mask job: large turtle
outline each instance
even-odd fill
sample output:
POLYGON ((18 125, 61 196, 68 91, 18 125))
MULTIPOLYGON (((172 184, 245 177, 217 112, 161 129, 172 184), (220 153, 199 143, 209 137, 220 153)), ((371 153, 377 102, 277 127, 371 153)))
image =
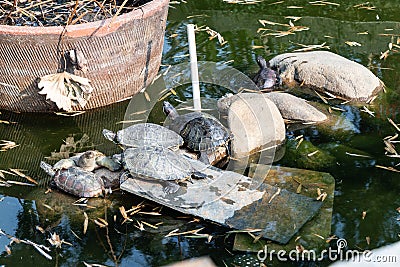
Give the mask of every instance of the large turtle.
POLYGON ((103 134, 105 138, 117 144, 120 144, 125 147, 132 147, 155 146, 160 146, 173 149, 176 149, 183 144, 183 140, 181 136, 170 130, 162 126, 156 124, 150 123, 140 123, 128 127, 121 130, 116 133, 106 129, 103 130, 103 134))
POLYGON ((265 60, 262 56, 258 56, 257 59, 257 64, 259 65, 260 69, 256 75, 253 79, 254 83, 262 90, 266 89, 270 89, 272 90, 274 86, 280 83, 280 81, 279 77, 275 71, 270 68, 270 66, 269 62, 265 60))
POLYGON ((92 172, 83 169, 79 167, 73 166, 66 168, 62 168, 55 171, 52 166, 42 161, 39 166, 47 173, 53 177, 53 181, 56 187, 63 191, 79 197, 95 197, 103 195, 104 188, 104 184, 102 180, 92 172))
POLYGON ((191 181, 191 178, 202 179, 208 177, 208 176, 200 172, 194 170, 190 162, 183 157, 179 155, 167 148, 160 146, 142 146, 144 147, 132 148, 127 148, 123 154, 123 162, 124 166, 130 173, 134 177, 142 179, 155 181, 164 184, 164 192, 168 194, 175 193, 180 187, 178 183, 187 180, 191 181))
POLYGON ((209 165, 209 160, 207 154, 214 152, 216 148, 222 146, 226 148, 229 155, 229 143, 232 138, 232 136, 227 128, 220 123, 216 118, 206 113, 194 112, 188 113, 183 115, 179 115, 176 109, 168 102, 164 100, 163 105, 163 110, 170 120, 168 123, 168 128, 181 135, 187 148, 200 154, 199 160, 209 165))

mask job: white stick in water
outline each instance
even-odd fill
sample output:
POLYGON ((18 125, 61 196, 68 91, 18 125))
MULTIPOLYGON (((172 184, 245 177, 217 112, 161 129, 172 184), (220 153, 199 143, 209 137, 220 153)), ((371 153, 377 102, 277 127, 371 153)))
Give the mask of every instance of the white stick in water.
POLYGON ((191 72, 191 76, 193 92, 193 98, 194 108, 196 111, 200 111, 201 109, 200 93, 197 61, 197 56, 195 38, 195 34, 194 25, 192 24, 188 24, 187 27, 188 36, 189 48, 190 60, 191 72))

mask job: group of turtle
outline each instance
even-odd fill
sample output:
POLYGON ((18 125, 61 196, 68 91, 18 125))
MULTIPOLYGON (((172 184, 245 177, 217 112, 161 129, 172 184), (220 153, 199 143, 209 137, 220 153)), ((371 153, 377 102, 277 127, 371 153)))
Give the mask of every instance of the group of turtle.
POLYGON ((112 172, 118 171, 122 168, 126 171, 120 173, 124 176, 134 179, 142 179, 155 181, 163 184, 165 194, 173 194, 179 190, 181 181, 191 181, 192 178, 201 179, 209 177, 194 169, 190 161, 183 155, 176 151, 182 146, 199 155, 198 159, 208 165, 209 161, 207 155, 216 149, 221 147, 227 150, 229 156, 229 143, 232 137, 228 129, 223 126, 215 117, 204 113, 196 112, 180 115, 170 103, 165 101, 163 105, 163 111, 169 118, 167 127, 151 123, 141 123, 130 126, 115 133, 106 129, 102 130, 105 138, 123 147, 123 153, 109 157, 99 152, 91 150, 67 159, 60 160, 53 166, 41 161, 41 168, 53 177, 53 183, 60 189, 68 193, 81 197, 93 197, 101 195, 106 187, 106 177, 96 174, 96 169, 105 168, 112 172))

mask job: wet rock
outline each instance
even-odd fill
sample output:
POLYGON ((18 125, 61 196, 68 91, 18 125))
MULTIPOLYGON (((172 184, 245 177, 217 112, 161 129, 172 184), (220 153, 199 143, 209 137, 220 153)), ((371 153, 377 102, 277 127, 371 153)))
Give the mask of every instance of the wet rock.
POLYGON ((336 158, 327 151, 315 146, 309 141, 303 140, 299 146, 298 143, 299 141, 295 140, 288 140, 286 146, 286 153, 283 159, 279 163, 286 166, 299 168, 304 169, 319 170, 323 170, 333 166, 336 164, 336 158))
POLYGON ((326 91, 338 96, 357 101, 367 101, 381 90, 384 86, 382 81, 378 78, 369 70, 365 67, 355 62, 330 52, 326 51, 312 51, 314 52, 294 53, 287 53, 279 55, 270 60, 270 64, 273 69, 277 69, 284 84, 290 87, 294 87, 299 85, 312 88, 321 91, 326 91))
POLYGON ((222 98, 218 102, 218 108, 223 117, 226 114, 228 125, 233 135, 233 140, 231 146, 231 152, 234 157, 242 157, 254 152, 268 145, 274 146, 281 143, 285 138, 285 127, 283 119, 276 105, 263 94, 253 93, 242 93, 222 98))
POLYGON ((280 112, 283 118, 290 120, 308 122, 321 122, 326 120, 327 116, 323 113, 311 105, 307 103, 307 101, 287 93, 272 92, 264 95, 276 105, 280 112))

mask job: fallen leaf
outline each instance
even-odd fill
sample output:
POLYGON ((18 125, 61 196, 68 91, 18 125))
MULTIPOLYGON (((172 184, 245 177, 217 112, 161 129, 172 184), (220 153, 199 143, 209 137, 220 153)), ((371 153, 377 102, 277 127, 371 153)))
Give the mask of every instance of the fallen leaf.
POLYGON ((67 72, 62 72, 60 73, 52 74, 41 77, 37 87, 40 89, 39 94, 46 95, 46 99, 48 99, 52 101, 56 104, 58 108, 67 111, 71 111, 73 105, 79 104, 82 108, 85 106, 93 90, 90 84, 90 80, 67 72))

